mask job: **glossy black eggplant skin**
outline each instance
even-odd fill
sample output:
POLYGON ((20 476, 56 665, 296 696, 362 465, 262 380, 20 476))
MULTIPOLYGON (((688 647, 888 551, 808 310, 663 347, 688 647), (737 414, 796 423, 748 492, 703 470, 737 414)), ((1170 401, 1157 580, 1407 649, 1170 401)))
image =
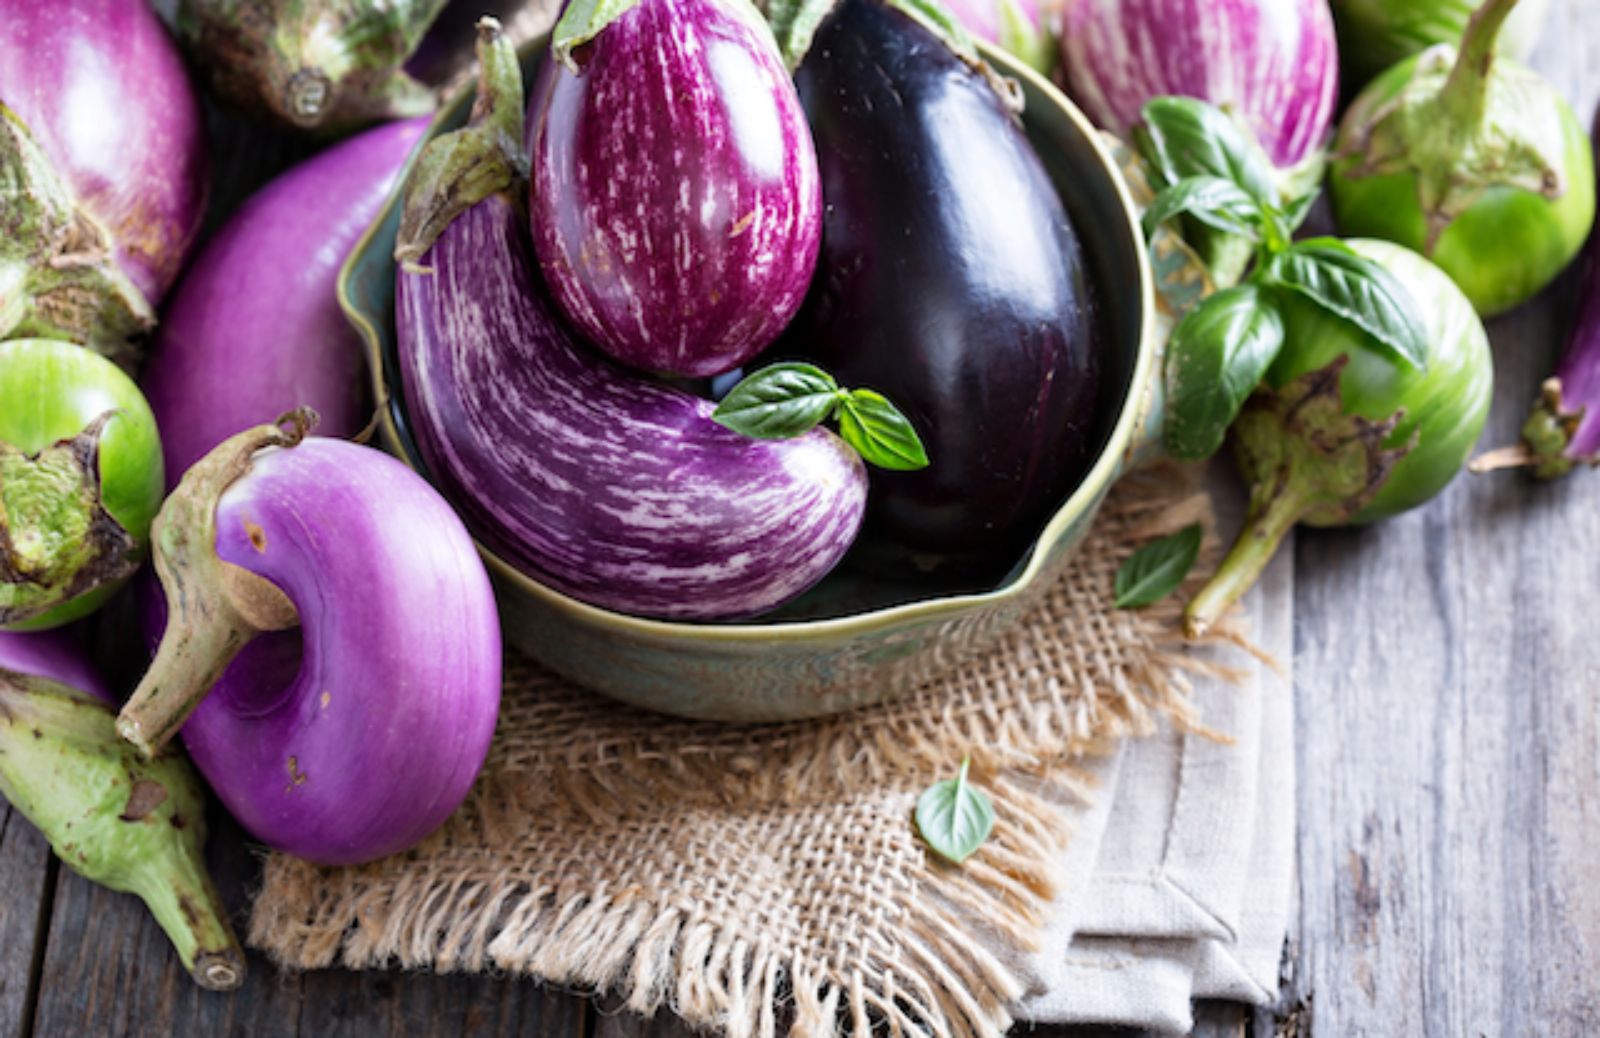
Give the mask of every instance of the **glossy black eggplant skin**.
POLYGON ((989 569, 1012 564, 1084 473, 1096 443, 1100 348, 1085 255, 1056 191, 1021 127, 989 84, 923 27, 877 0, 846 0, 819 32, 795 79, 818 149, 824 201, 823 244, 816 277, 802 311, 772 354, 814 359, 845 384, 879 389, 907 414, 928 448, 931 467, 911 474, 873 470, 867 525, 857 559, 878 570, 989 569))

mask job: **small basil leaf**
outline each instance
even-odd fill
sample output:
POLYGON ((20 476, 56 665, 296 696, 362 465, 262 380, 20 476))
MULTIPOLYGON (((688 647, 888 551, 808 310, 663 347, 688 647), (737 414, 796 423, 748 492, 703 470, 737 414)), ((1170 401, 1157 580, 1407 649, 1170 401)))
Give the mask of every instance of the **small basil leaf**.
POLYGON ((841 394, 837 382, 825 371, 810 364, 786 362, 764 367, 750 374, 733 387, 717 406, 712 417, 727 428, 754 439, 786 439, 800 436, 829 418, 840 402, 841 394))
POLYGON ((841 437, 859 452, 866 462, 888 470, 906 471, 924 468, 930 463, 925 448, 909 420, 882 395, 868 389, 854 389, 843 400, 839 415, 841 437))
POLYGON ((1144 230, 1148 238, 1164 222, 1180 215, 1186 214, 1218 230, 1259 241, 1263 214, 1260 204, 1232 181, 1212 176, 1195 176, 1180 181, 1161 191, 1152 201, 1143 218, 1144 230))
POLYGON ((995 819, 993 804, 988 795, 968 782, 970 759, 964 759, 956 778, 938 782, 920 795, 915 808, 915 821, 919 834, 933 852, 954 864, 960 865, 977 850, 992 832, 995 819))
POLYGON ((1300 294, 1328 312, 1352 324, 1376 340, 1397 359, 1421 372, 1426 369, 1426 335, 1414 302, 1403 285, 1380 265, 1359 255, 1342 242, 1322 237, 1301 242, 1270 258, 1255 279, 1300 294))
POLYGON ((1141 547, 1119 569, 1115 578, 1115 607, 1125 609, 1134 609, 1150 605, 1169 595, 1181 585, 1198 558, 1203 532, 1200 524, 1193 524, 1176 533, 1141 547))
POLYGON ((1194 176, 1214 176, 1231 181, 1264 205, 1278 201, 1271 163, 1258 143, 1235 121, 1215 106, 1193 98, 1168 96, 1151 99, 1142 109, 1143 128, 1135 137, 1146 157, 1169 185, 1194 176))
POLYGON ((1293 200, 1281 209, 1283 221, 1291 233, 1297 230, 1304 224, 1320 195, 1320 190, 1314 189, 1293 200))
POLYGON ((1211 456, 1221 445, 1227 430, 1280 351, 1286 338, 1283 320, 1271 291, 1250 282, 1215 292, 1189 312, 1172 332, 1165 363, 1166 405, 1164 437, 1169 454, 1181 460, 1196 460, 1211 456))

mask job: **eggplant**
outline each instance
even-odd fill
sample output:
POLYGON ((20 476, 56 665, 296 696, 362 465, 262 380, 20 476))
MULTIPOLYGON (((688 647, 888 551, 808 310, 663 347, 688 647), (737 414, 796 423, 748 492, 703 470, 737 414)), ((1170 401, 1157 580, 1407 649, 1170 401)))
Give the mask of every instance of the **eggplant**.
POLYGON ((193 463, 231 435, 298 407, 309 406, 320 415, 320 435, 345 438, 356 435, 371 418, 361 341, 341 311, 336 291, 339 269, 388 196, 427 122, 410 120, 380 126, 327 149, 277 178, 242 207, 206 246, 176 288, 140 380, 159 425, 169 490, 193 463))
POLYGON ((57 631, 46 634, 0 634, 0 794, 44 833, 61 862, 95 883, 140 897, 170 940, 182 963, 200 987, 221 991, 237 988, 245 977, 246 959, 228 921, 227 911, 205 867, 203 849, 206 838, 205 792, 189 763, 173 753, 145 761, 116 736, 114 701, 104 680, 85 661, 81 648, 57 631))
POLYGON ((464 800, 486 757, 501 701, 502 646, 492 589, 483 563, 460 520, 425 480, 385 453, 341 440, 306 437, 309 411, 230 437, 190 469, 163 507, 154 528, 155 562, 167 602, 156 659, 117 719, 118 734, 148 756, 179 730, 196 765, 233 816, 262 843, 320 864, 355 864, 409 849, 436 829, 464 800), (297 623, 299 638, 284 635, 297 623))
POLYGON ((643 371, 693 377, 717 375, 744 363, 775 339, 802 303, 813 271, 820 233, 821 201, 814 148, 794 90, 771 32, 745 0, 640 0, 582 45, 569 67, 560 60, 564 19, 530 98, 527 136, 531 157, 533 240, 546 282, 563 313, 582 334, 609 356, 643 371))
POLYGON ((643 616, 705 619, 763 613, 803 592, 835 566, 857 534, 865 504, 866 474, 860 458, 836 436, 818 428, 793 440, 753 441, 716 423, 711 402, 628 373, 577 344, 543 293, 520 207, 521 80, 514 53, 494 22, 485 19, 480 46, 483 75, 473 126, 430 143, 419 158, 408 187, 398 246, 397 322, 403 402, 425 469, 482 540, 528 576, 586 602, 643 616))
POLYGON ((982 75, 918 22, 876 0, 846 0, 819 30, 795 78, 819 153, 825 208, 822 250, 811 294, 772 354, 814 361, 847 384, 870 385, 897 403, 919 434, 933 463, 917 473, 874 472, 860 559, 877 568, 985 569, 1014 559, 1084 472, 1094 452, 1100 389, 1100 345, 1085 252, 1045 169, 1004 100, 982 75))

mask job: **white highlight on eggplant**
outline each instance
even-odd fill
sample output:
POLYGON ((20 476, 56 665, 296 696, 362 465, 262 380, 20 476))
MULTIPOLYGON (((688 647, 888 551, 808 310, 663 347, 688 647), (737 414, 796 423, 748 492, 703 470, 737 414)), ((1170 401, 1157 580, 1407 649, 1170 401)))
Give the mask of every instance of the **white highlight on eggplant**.
POLYGON ((707 61, 725 104, 728 120, 740 151, 749 163, 752 170, 767 179, 777 181, 783 178, 786 159, 782 130, 782 117, 776 109, 773 92, 746 48, 726 41, 716 41, 708 48, 707 61))

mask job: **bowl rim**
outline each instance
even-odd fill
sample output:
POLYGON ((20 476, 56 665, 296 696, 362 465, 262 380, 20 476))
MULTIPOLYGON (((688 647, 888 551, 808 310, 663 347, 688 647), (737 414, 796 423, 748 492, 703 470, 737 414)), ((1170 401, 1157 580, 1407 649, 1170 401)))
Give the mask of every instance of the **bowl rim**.
MULTIPOLYGON (((537 581, 505 561, 475 536, 473 541, 493 575, 578 620, 657 639, 752 643, 821 639, 861 635, 985 607, 995 607, 1024 595, 1043 574, 1049 549, 1119 475, 1145 417, 1144 400, 1157 355, 1154 278, 1135 201, 1102 134, 1054 83, 997 46, 978 40, 981 57, 1004 75, 1025 82, 1050 101, 1085 138, 1110 176, 1138 265, 1139 328, 1137 353, 1120 413, 1098 458, 1032 542, 1026 565, 1005 583, 989 590, 919 599, 842 616, 814 620, 690 622, 639 617, 586 603, 537 581)), ((404 166, 384 205, 353 247, 338 272, 337 297, 341 310, 363 340, 381 429, 409 467, 416 468, 405 454, 391 407, 379 333, 350 295, 349 286, 362 259, 404 195, 405 183, 422 146, 437 135, 438 126, 477 85, 475 77, 444 103, 404 166)), ((542 34, 519 47, 519 60, 548 42, 548 34, 542 34)))

